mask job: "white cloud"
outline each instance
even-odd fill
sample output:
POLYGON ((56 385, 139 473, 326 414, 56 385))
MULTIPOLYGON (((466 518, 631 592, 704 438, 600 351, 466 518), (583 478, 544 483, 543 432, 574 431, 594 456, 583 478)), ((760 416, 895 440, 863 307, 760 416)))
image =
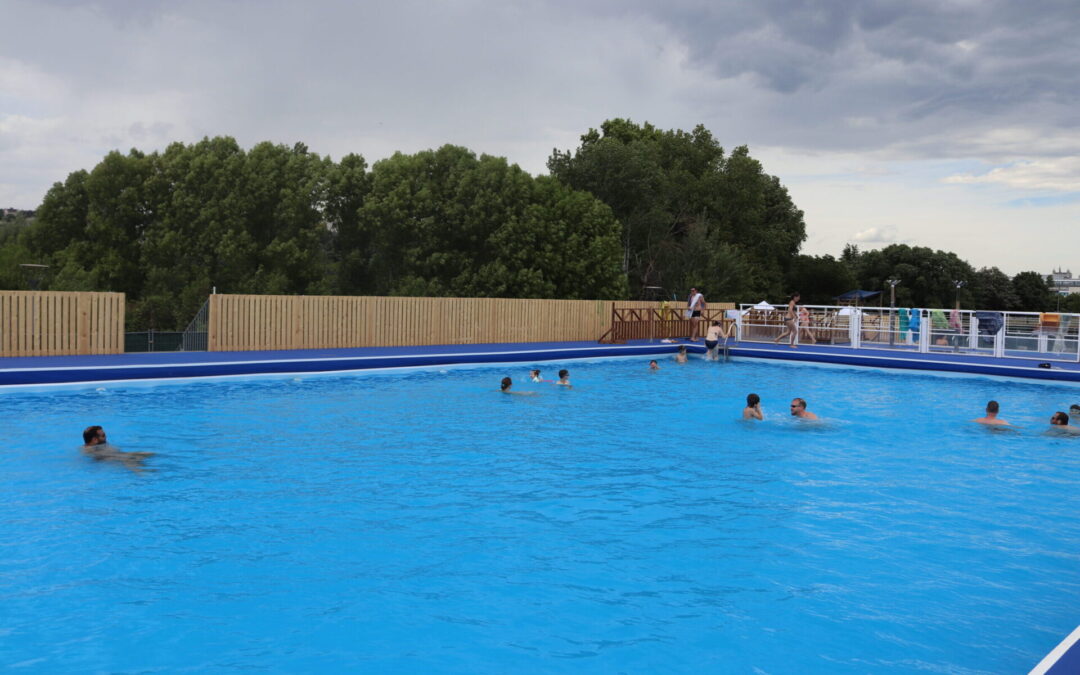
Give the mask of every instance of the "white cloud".
POLYGON ((956 184, 996 184, 1019 190, 1055 192, 1080 192, 1080 157, 1074 156, 1061 158, 1035 160, 1018 162, 1007 166, 997 167, 983 174, 959 174, 946 177, 942 182, 956 184))
POLYGON ((896 243, 898 240, 897 227, 894 225, 884 225, 886 226, 873 227, 857 232, 851 235, 851 240, 857 243, 896 243))

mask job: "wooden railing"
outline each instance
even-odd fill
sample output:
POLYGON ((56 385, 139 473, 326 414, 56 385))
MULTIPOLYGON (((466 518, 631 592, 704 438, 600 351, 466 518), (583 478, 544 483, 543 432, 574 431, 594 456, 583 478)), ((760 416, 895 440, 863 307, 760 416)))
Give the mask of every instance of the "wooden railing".
MULTIPOLYGON (((691 337, 693 329, 693 319, 685 317, 685 306, 661 306, 657 303, 648 303, 650 307, 627 307, 625 303, 612 303, 610 328, 600 337, 600 343, 623 343, 629 340, 652 339, 674 339, 691 337)), ((734 321, 726 316, 726 311, 735 308, 734 303, 710 303, 698 319, 698 337, 703 339, 712 321, 719 321, 726 330, 734 321)))
POLYGON ((0 291, 0 357, 87 354, 112 354, 124 352, 125 295, 120 293, 7 291, 0 291))
MULTIPOLYGON (((414 345, 563 341, 592 341, 609 329, 611 320, 611 301, 525 299, 305 296, 212 295, 209 308, 208 349, 212 351, 298 349, 414 345)), ((621 306, 657 308, 657 302, 624 302, 621 306)))

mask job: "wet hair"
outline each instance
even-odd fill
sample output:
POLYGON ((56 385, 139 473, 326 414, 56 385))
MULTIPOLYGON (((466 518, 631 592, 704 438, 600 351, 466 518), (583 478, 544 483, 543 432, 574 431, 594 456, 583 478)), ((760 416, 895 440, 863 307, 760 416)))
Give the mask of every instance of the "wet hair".
POLYGON ((649 365, 657 364, 657 361, 655 360, 650 360, 649 365))
POLYGON ((569 371, 565 369, 561 369, 558 374, 560 378, 564 378, 568 376, 569 375, 569 371))
POLYGON ((1069 410, 1070 414, 1080 414, 1080 404, 1072 404, 1069 410))
POLYGON ((679 348, 678 352, 681 354, 686 354, 687 350, 685 345, 680 345, 679 348))
POLYGON ((1065 412, 1061 411, 1056 411, 1052 417, 1051 423, 1057 425, 1067 426, 1069 423, 1069 416, 1065 412))
POLYGON ((987 403, 986 410, 987 413, 992 413, 997 414, 999 411, 999 405, 997 401, 992 400, 987 403))
POLYGON ((501 391, 505 391, 511 387, 512 383, 512 379, 508 376, 501 379, 501 391))
POLYGON ((101 426, 95 425, 86 428, 83 432, 83 436, 84 444, 89 445, 97 436, 99 431, 103 429, 101 426))
POLYGON ((755 393, 751 393, 747 395, 746 401, 748 407, 752 407, 760 403, 760 397, 755 393))
POLYGON ((539 369, 533 369, 531 370, 530 371, 530 375, 533 376, 539 376, 541 372, 539 369))
POLYGON ((794 398, 793 401, 794 404, 806 410, 807 405, 806 400, 802 398, 794 398))

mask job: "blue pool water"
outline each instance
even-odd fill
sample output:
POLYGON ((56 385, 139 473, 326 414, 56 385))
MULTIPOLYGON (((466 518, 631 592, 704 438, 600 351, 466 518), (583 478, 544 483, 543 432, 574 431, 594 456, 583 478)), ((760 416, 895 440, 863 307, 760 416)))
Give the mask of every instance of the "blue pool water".
MULTIPOLYGON (((1043 436, 1050 414, 1080 400, 1080 387, 767 363, 663 363, 661 372, 647 372, 644 359, 569 363, 574 390, 524 383, 528 365, 358 375, 118 386, 0 395, 4 434, 0 536, 0 666, 23 672, 244 671, 533 672, 1025 673, 1080 622, 1080 440, 1043 436), (82 427, 97 423, 125 450, 156 451, 145 474, 79 456, 82 427), (993 433, 970 423, 991 397, 1002 402, 1002 417, 1025 427, 1018 433, 993 433), (760 393, 768 419, 753 425, 738 420, 745 393, 760 393), (825 419, 821 425, 795 424, 786 405, 797 394, 825 419), (538 396, 504 396, 495 391, 504 373, 538 396)), ((542 364, 548 378, 562 364, 542 364)))

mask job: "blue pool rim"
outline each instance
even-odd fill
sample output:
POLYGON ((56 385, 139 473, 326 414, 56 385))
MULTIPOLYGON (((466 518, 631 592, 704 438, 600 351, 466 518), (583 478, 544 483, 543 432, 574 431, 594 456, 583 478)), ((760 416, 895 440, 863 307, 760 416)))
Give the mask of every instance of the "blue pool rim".
MULTIPOLYGON (((671 355, 683 344, 693 353, 706 351, 701 343, 667 343, 641 340, 617 345, 577 342, 517 343, 230 352, 168 352, 107 355, 16 357, 0 358, 0 389, 10 387, 185 378, 319 373, 381 369, 512 362, 533 362, 612 357, 671 355)), ((942 372, 1080 383, 1080 363, 1055 361, 1042 368, 1037 360, 1016 358, 997 358, 961 353, 919 353, 911 351, 876 349, 853 350, 840 347, 804 345, 795 350, 783 345, 733 342, 728 351, 732 357, 773 359, 800 362, 942 372)))

